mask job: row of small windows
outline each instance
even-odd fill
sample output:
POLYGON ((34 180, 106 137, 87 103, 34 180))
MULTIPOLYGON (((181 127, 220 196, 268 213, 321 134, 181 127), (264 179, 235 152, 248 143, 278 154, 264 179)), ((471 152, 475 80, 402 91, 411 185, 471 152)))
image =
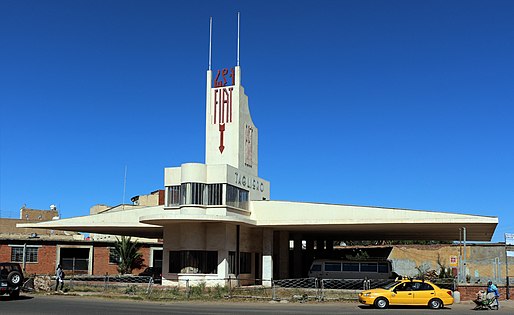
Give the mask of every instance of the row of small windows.
POLYGON ((167 207, 182 205, 223 205, 224 189, 226 192, 226 205, 229 206, 244 209, 248 209, 249 191, 227 184, 215 184, 193 183, 184 183, 179 186, 171 186, 167 187, 167 207))
MULTIPOLYGON (((371 262, 367 263, 351 262, 352 263, 329 262, 325 262, 325 271, 345 271, 364 272, 368 272, 389 273, 389 265, 386 263, 375 263, 371 262)), ((321 265, 315 265, 310 269, 313 271, 321 271, 321 265)))
MULTIPOLYGON (((25 261, 29 263, 38 263, 38 253, 39 247, 33 247, 27 246, 25 252, 25 261)), ((11 246, 11 262, 16 262, 23 263, 23 246, 11 246)), ((110 248, 109 255, 109 264, 117 264, 121 261, 120 257, 113 248, 110 248)), ((63 258, 62 261, 67 260, 63 258)))

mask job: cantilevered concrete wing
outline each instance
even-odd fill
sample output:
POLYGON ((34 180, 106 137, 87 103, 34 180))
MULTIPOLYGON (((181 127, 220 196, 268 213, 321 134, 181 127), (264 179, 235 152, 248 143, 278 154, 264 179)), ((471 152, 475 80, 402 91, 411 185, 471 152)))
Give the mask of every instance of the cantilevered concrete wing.
POLYGON ((18 227, 31 228, 42 228, 58 230, 96 233, 105 234, 123 235, 150 238, 162 238, 162 227, 144 223, 141 223, 139 219, 141 216, 155 214, 163 212, 163 206, 156 206, 154 207, 148 207, 133 209, 129 209, 113 211, 108 211, 98 214, 58 220, 48 221, 37 223, 31 223, 17 224, 18 227))
POLYGON ((296 231, 305 233, 330 234, 340 239, 373 240, 459 240, 459 229, 465 226, 467 234, 467 240, 474 241, 490 241, 498 222, 498 217, 482 216, 428 211, 360 206, 294 202, 280 201, 253 201, 251 205, 251 218, 257 222, 257 226, 272 228, 278 230, 296 231))
POLYGON ((268 228, 278 231, 286 231, 322 235, 341 240, 459 240, 461 228, 465 227, 468 241, 490 241, 498 222, 498 218, 494 217, 428 211, 359 206, 279 201, 250 201, 250 210, 246 213, 225 215, 193 214, 181 214, 176 211, 166 210, 161 206, 112 211, 94 215, 37 223, 18 224, 18 227, 28 227, 109 234, 128 235, 142 237, 162 238, 163 225, 176 223, 199 222, 221 222, 229 224, 252 226, 259 228, 268 228))

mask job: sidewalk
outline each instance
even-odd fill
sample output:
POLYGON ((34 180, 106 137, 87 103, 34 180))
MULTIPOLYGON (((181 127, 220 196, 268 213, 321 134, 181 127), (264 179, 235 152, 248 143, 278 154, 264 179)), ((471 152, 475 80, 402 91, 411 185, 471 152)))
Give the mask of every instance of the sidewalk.
MULTIPOLYGON (((503 310, 512 310, 514 314, 514 300, 501 300, 499 301, 500 309, 503 310)), ((461 302, 457 304, 461 304, 464 305, 468 304, 472 306, 473 306, 476 304, 472 301, 461 301, 461 302)))

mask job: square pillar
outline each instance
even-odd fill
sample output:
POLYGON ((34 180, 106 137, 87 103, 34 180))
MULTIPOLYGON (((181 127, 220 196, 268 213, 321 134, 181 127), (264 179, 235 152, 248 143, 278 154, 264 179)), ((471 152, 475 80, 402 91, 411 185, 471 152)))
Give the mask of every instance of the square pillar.
POLYGON ((273 273, 273 230, 269 229, 263 229, 262 240, 263 241, 262 248, 262 285, 266 287, 272 287, 273 273))
POLYGON ((227 250, 218 250, 218 263, 217 274, 219 279, 227 279, 229 276, 228 252, 227 250))
POLYGON ((302 235, 296 232, 293 236, 293 243, 294 241, 293 250, 293 277, 296 278, 300 278, 301 276, 303 264, 302 260, 302 235))

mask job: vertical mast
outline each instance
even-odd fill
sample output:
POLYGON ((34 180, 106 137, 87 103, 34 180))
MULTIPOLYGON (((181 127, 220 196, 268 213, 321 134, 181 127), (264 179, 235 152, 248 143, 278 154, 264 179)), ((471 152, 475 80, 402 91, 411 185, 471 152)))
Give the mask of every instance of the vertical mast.
POLYGON ((210 17, 210 22, 209 39, 209 59, 208 70, 212 70, 212 17, 210 17))
POLYGON ((239 66, 240 64, 240 12, 238 12, 237 33, 238 31, 237 40, 237 64, 235 65, 239 66))

